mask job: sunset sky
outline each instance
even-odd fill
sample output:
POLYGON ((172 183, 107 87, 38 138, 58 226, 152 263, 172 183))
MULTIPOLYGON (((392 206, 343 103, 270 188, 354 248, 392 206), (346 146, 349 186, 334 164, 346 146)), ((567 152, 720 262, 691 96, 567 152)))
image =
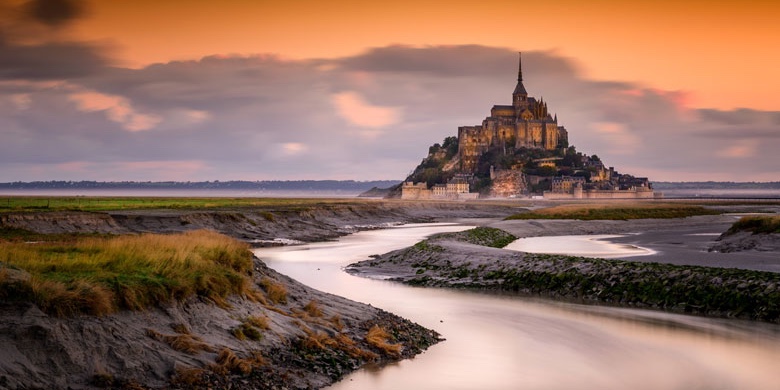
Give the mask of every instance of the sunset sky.
POLYGON ((597 155, 620 171, 660 181, 722 180, 737 181, 780 181, 780 51, 780 4, 769 1, 726 2, 714 1, 482 1, 298 1, 0 0, 0 177, 0 181, 63 180, 142 180, 403 179, 426 154, 428 146, 458 132, 457 126, 480 124, 494 104, 510 104, 516 76, 517 51, 523 51, 525 84, 530 96, 543 97, 569 132, 570 142, 584 153, 597 155))

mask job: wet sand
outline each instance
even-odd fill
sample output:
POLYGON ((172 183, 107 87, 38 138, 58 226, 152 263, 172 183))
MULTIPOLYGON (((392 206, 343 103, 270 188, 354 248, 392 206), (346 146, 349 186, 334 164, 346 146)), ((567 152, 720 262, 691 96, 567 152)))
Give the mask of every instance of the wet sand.
POLYGON ((780 272, 780 254, 776 252, 749 250, 729 253, 711 252, 707 250, 717 244, 718 237, 730 227, 741 216, 731 215, 717 215, 715 216, 701 216, 678 219, 652 219, 625 221, 536 220, 497 221, 488 225, 510 232, 519 237, 553 236, 595 234, 618 234, 626 236, 606 239, 607 241, 620 244, 633 245, 650 249, 657 253, 645 256, 617 257, 630 261, 667 263, 672 264, 745 269, 776 272, 780 272))

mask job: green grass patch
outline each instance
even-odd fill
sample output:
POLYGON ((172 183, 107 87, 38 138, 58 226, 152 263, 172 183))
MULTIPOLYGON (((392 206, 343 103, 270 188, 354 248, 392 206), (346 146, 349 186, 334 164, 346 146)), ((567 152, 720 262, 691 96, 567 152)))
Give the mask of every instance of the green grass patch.
POLYGON ((247 244, 210 231, 194 231, 175 235, 148 234, 128 236, 76 238, 68 242, 0 242, 0 300, 32 301, 46 312, 58 316, 81 314, 103 315, 123 309, 139 310, 172 300, 182 300, 195 295, 223 304, 227 295, 248 293, 250 286, 248 275, 252 268, 252 256, 247 244))
POLYGON ((746 216, 734 223, 726 233, 727 234, 733 234, 745 231, 755 234, 765 234, 780 233, 780 216, 746 216))
POLYGON ((574 206, 568 205, 548 208, 509 216, 504 220, 533 219, 566 219, 589 220, 624 220, 658 218, 662 219, 677 218, 682 218, 701 215, 717 215, 723 212, 710 209, 701 206, 685 205, 662 205, 630 206, 626 207, 598 205, 590 205, 574 206))
MULTIPOLYGON (((190 198, 180 197, 107 197, 59 196, 48 197, 36 196, 9 196, 0 198, 0 212, 30 212, 53 211, 107 211, 153 209, 204 209, 227 208, 280 207, 291 207, 296 208, 330 204, 355 203, 355 200, 345 199, 287 198, 217 198, 195 197, 190 198)), ((268 221, 273 221, 273 214, 263 214, 268 221)))
POLYGON ((507 232, 500 229, 487 227, 478 227, 461 232, 451 233, 445 233, 436 237, 451 237, 463 241, 477 245, 498 248, 502 248, 517 239, 517 237, 507 232))
POLYGON ((432 244, 427 240, 422 240, 414 245, 413 247, 418 250, 422 251, 433 252, 443 252, 444 248, 438 245, 432 244))

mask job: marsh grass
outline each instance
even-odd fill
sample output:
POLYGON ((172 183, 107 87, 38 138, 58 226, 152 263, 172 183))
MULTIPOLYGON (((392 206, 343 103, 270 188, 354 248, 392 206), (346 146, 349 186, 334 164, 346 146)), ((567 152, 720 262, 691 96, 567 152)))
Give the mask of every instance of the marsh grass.
MULTIPOLYGON (((8 196, 0 198, 0 212, 84 211, 134 210, 145 209, 203 209, 226 208, 250 208, 265 207, 298 208, 329 204, 356 203, 354 199, 281 198, 231 198, 183 197, 121 197, 45 196, 8 196)), ((263 217, 269 221, 273 221, 273 215, 269 213, 263 213, 263 217)))
POLYGON ((733 224, 726 233, 727 235, 745 231, 755 234, 765 234, 780 233, 780 216, 747 216, 742 218, 733 224))
POLYGON ((338 342, 323 331, 314 331, 307 328, 302 328, 307 335, 301 339, 301 346, 307 349, 314 350, 323 350, 329 348, 338 347, 338 342))
POLYGON ((286 287, 282 284, 277 282, 272 279, 265 277, 267 278, 263 278, 260 284, 263 289, 266 293, 267 297, 275 304, 287 304, 287 291, 286 287))
POLYGON ((259 341, 262 337, 261 330, 266 330, 270 329, 267 317, 254 316, 250 316, 243 319, 240 325, 231 329, 231 334, 238 339, 241 340, 249 339, 255 341, 259 341))
POLYGON ((206 231, 193 231, 172 235, 149 234, 126 236, 75 238, 72 242, 42 242, 38 243, 8 242, 0 243, 0 265, 22 270, 30 275, 28 279, 0 279, 0 299, 32 301, 47 313, 58 316, 81 314, 104 315, 121 309, 140 310, 173 300, 182 300, 196 295, 226 306, 226 299, 231 293, 253 296, 248 276, 252 268, 252 255, 246 244, 214 232, 206 231))
MULTIPOLYGON (((517 237, 507 232, 500 229, 487 227, 478 227, 461 232, 436 234, 436 237, 443 238, 454 238, 466 242, 477 245, 492 247, 497 248, 502 248, 517 239, 517 237)), ((428 246, 433 246, 430 244, 425 244, 428 246)))
POLYGON ((162 334, 152 329, 146 329, 146 335, 151 338, 168 344, 172 349, 194 355, 202 351, 212 352, 216 351, 212 347, 205 343, 200 338, 189 333, 179 333, 171 335, 162 334))
POLYGON ((673 218, 682 218, 700 215, 718 215, 722 212, 700 206, 665 203, 627 203, 617 202, 605 204, 570 204, 541 209, 530 212, 515 214, 505 218, 506 220, 525 219, 567 219, 590 220, 620 220, 639 219, 660 218, 664 219, 673 218))
POLYGON ((390 335, 387 331, 378 325, 375 325, 369 329, 365 338, 367 343, 377 348, 387 354, 393 356, 400 356, 402 345, 400 344, 392 344, 388 342, 390 335))
POLYGON ((260 352, 254 352, 245 358, 241 358, 228 348, 224 348, 217 354, 216 363, 210 366, 212 371, 218 374, 225 375, 229 373, 243 374, 244 375, 251 373, 255 369, 263 366, 267 363, 260 352))
POLYGON ((306 304, 303 308, 304 310, 309 316, 314 317, 321 317, 323 316, 323 312, 316 301, 310 301, 310 302, 306 304))

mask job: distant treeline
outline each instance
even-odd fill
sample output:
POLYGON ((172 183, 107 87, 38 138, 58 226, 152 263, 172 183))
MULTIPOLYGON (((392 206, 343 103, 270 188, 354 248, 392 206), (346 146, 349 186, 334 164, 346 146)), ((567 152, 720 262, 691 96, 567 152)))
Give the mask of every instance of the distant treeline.
POLYGON ((0 183, 0 189, 24 189, 28 190, 37 189, 187 189, 200 190, 208 189, 231 190, 265 190, 288 191, 363 191, 376 187, 384 188, 399 184, 401 180, 356 181, 352 180, 294 180, 290 181, 223 181, 183 182, 171 181, 153 182, 149 181, 145 182, 128 181, 110 182, 86 181, 45 181, 0 183))
POLYGON ((707 181, 703 182, 653 182, 653 188, 658 190, 673 189, 780 189, 780 182, 724 182, 707 181))

